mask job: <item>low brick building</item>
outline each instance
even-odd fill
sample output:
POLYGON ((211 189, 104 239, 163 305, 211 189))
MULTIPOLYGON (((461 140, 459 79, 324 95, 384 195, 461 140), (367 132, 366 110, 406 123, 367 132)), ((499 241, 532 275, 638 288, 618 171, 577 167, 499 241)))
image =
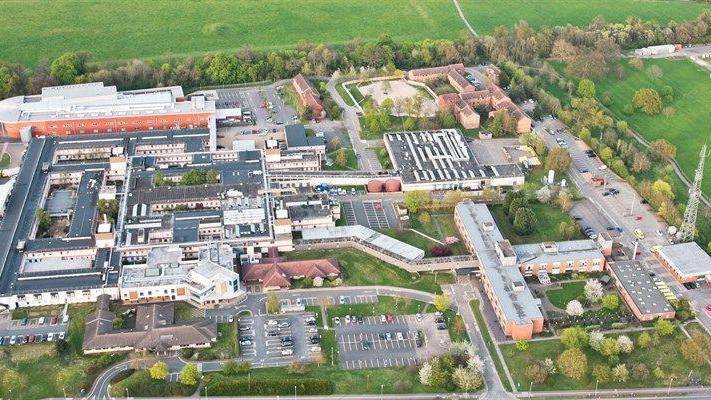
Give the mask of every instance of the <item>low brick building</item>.
POLYGON ((615 284, 626 303, 637 319, 641 321, 650 321, 658 318, 667 319, 673 319, 675 316, 675 311, 664 296, 657 287, 655 282, 639 261, 633 260, 610 263, 608 270, 615 282, 615 284))
POLYGON ((300 73, 293 78, 292 83, 304 107, 309 108, 316 117, 323 117, 325 113, 323 105, 319 93, 305 76, 300 73))
POLYGON ((245 285, 250 291, 257 292, 263 292, 287 289, 291 287, 291 281, 296 279, 315 278, 331 279, 340 276, 341 272, 337 260, 333 258, 297 261, 287 261, 283 258, 274 258, 270 259, 264 259, 262 263, 242 266, 242 277, 245 285))
POLYGON ((675 279, 680 283, 691 283, 706 278, 711 281, 711 263, 711 257, 695 242, 688 242, 673 245, 663 246, 655 255, 660 262, 675 279))

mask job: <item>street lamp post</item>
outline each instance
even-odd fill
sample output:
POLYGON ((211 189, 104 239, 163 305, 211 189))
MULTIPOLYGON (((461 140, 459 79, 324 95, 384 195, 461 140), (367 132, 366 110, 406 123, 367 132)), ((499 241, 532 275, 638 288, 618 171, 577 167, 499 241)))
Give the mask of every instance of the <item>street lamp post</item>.
POLYGON ((208 387, 209 386, 205 385, 205 399, 207 400, 208 398, 208 387))
POLYGON ((596 381, 595 392, 594 397, 597 397, 597 393, 598 389, 599 380, 596 379, 596 381))
POLYGON ((671 390, 671 386, 674 379, 673 375, 671 378, 670 376, 670 383, 669 383, 667 395, 669 396, 671 390))
POLYGON ((383 400, 383 394, 384 384, 379 385, 381 386, 380 400, 383 400))
POLYGON ((531 380, 529 387, 529 397, 532 397, 532 389, 533 383, 531 380))
POLYGON ((294 399, 296 400, 297 396, 297 387, 295 384, 294 389, 294 399))

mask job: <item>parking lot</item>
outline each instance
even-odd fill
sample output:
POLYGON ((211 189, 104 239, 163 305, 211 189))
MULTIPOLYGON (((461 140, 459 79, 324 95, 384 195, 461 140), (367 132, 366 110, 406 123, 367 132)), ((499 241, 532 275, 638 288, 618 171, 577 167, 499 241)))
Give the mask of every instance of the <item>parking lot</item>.
POLYGON ((371 316, 363 317, 355 322, 340 319, 336 327, 337 344, 341 366, 346 369, 397 367, 417 365, 425 360, 443 353, 450 347, 450 339, 447 329, 437 329, 435 321, 435 314, 423 314, 420 319, 414 315, 400 316, 395 316, 389 321, 382 316, 371 316))
POLYGON ((238 318, 238 324, 240 343, 240 356, 255 366, 271 366, 286 365, 296 362, 310 362, 320 351, 320 336, 317 342, 318 333, 316 323, 313 313, 302 313, 274 316, 262 316, 258 315, 238 318))
POLYGON ((65 335, 68 329, 69 318, 63 320, 62 316, 46 316, 42 317, 19 319, 8 319, 0 320, 0 345, 23 344, 48 341, 54 341, 60 339, 66 339, 65 335))

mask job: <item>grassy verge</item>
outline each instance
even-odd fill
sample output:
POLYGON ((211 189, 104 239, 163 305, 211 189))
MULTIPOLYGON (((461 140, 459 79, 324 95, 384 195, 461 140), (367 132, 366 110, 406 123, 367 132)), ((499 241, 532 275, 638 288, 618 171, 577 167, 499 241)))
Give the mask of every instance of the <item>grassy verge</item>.
POLYGON ((397 297, 385 296, 378 296, 378 302, 374 303, 352 304, 337 305, 328 307, 327 311, 329 320, 337 317, 341 318, 347 315, 368 316, 388 314, 397 315, 412 315, 421 312, 427 312, 428 308, 428 304, 420 301, 397 297))
POLYGON ((237 335, 236 322, 229 322, 225 323, 218 323, 218 340, 208 349, 195 350, 197 360, 230 359, 237 357, 238 355, 237 335))
POLYGON ((371 148, 375 153, 382 168, 386 169, 390 169, 393 168, 391 160, 387 151, 384 146, 380 147, 371 148))
POLYGON ((447 310, 444 314, 444 317, 447 323, 448 331, 452 342, 460 342, 469 341, 469 339, 464 322, 462 317, 451 310, 447 310))
POLYGON ((354 103, 351 98, 341 84, 340 83, 336 85, 336 89, 339 94, 344 101, 348 106, 354 106, 354 103))
POLYGON ((565 309, 568 302, 578 298, 584 294, 584 290, 585 282, 570 282, 568 283, 563 283, 561 288, 557 289, 553 289, 546 291, 546 295, 552 304, 561 309, 565 309))
POLYGON ((478 325, 480 334, 481 334, 486 347, 494 363, 495 368, 499 377, 501 380, 504 387, 507 391, 512 391, 512 389, 509 381, 506 377, 504 366, 502 360, 500 359, 496 350, 497 349, 496 345, 491 337, 486 321, 479 307, 479 300, 470 300, 470 306, 473 312, 478 325))
POLYGON ((352 248, 335 249, 311 250, 286 253, 285 256, 290 260, 303 260, 332 257, 339 260, 345 285, 354 286, 365 286, 382 285, 404 287, 434 293, 441 293, 440 284, 454 283, 453 275, 440 273, 435 283, 435 276, 431 274, 414 274, 378 259, 363 252, 352 248))
POLYGON ((139 370, 128 374, 120 375, 121 379, 111 383, 110 395, 117 397, 123 397, 127 396, 136 397, 166 397, 189 396, 196 391, 198 385, 185 385, 179 382, 168 382, 165 380, 160 380, 152 379, 148 371, 144 370, 139 370))
MULTIPOLYGON (((680 342, 686 337, 678 328, 673 335, 659 338, 659 343, 644 349, 636 348, 631 354, 620 354, 620 362, 626 364, 629 370, 634 364, 645 364, 650 371, 659 366, 664 372, 666 376, 662 379, 657 379, 651 372, 646 379, 640 380, 632 377, 626 382, 599 382, 599 389, 605 389, 645 387, 664 387, 669 385, 671 376, 677 377, 671 381, 672 386, 683 386, 687 384, 686 378, 691 371, 703 378, 708 377, 711 373, 711 367, 707 365, 701 367, 693 365, 684 359, 679 353, 680 342)), ((517 350, 514 344, 501 345, 501 349, 515 382, 523 387, 529 385, 530 380, 525 376, 526 366, 549 357, 554 361, 565 348, 557 338, 549 340, 529 342, 529 349, 522 352, 517 350)), ((543 384, 533 385, 533 390, 576 390, 595 389, 596 379, 590 373, 594 365, 607 363, 607 359, 595 351, 589 348, 582 349, 587 357, 589 369, 583 379, 576 381, 559 374, 548 378, 543 384)), ((630 338, 635 341, 639 333, 630 333, 630 338)))

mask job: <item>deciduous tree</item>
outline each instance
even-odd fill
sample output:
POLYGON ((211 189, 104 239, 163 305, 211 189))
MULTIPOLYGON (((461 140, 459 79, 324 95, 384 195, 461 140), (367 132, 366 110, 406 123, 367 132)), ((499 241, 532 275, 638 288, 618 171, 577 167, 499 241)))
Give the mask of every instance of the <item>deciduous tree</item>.
POLYGON ((557 359, 558 366, 562 374, 574 380, 580 380, 585 376, 588 367, 587 358, 581 350, 576 348, 571 348, 562 352, 557 359))

